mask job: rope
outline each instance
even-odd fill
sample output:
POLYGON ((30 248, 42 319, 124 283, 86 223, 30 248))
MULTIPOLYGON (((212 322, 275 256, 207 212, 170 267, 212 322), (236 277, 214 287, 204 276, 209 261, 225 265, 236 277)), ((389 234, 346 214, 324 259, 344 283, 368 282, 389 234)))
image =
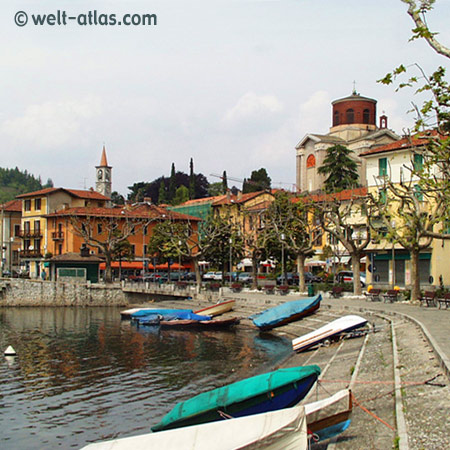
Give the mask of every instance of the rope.
POLYGON ((220 410, 217 410, 218 414, 224 419, 232 419, 233 417, 224 412, 220 410))
POLYGON ((394 427, 393 427, 382 419, 369 410, 363 406, 358 402, 352 392, 352 399, 354 403, 364 411, 382 423, 393 431, 395 432, 396 431, 394 427))

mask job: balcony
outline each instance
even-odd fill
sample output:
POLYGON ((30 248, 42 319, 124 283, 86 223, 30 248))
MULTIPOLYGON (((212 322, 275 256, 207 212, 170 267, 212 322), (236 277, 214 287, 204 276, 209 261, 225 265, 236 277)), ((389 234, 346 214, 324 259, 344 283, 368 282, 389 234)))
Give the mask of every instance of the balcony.
POLYGON ((64 232, 60 231, 56 231, 58 232, 52 232, 52 239, 55 241, 63 241, 64 239, 64 232))
POLYGON ((21 259, 32 258, 42 258, 42 254, 40 250, 39 249, 35 249, 31 250, 32 249, 29 249, 25 250, 20 250, 20 257, 21 259))
POLYGON ((23 239, 29 239, 38 238, 42 238, 43 235, 41 230, 39 229, 37 230, 20 230, 18 236, 23 239))

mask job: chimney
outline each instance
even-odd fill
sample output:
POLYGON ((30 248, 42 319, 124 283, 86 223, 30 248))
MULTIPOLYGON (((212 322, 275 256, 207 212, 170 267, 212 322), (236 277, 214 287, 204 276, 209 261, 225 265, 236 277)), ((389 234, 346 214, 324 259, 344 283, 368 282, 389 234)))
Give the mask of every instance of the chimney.
POLYGON ((238 201, 242 200, 242 192, 240 189, 237 194, 237 199, 238 201))

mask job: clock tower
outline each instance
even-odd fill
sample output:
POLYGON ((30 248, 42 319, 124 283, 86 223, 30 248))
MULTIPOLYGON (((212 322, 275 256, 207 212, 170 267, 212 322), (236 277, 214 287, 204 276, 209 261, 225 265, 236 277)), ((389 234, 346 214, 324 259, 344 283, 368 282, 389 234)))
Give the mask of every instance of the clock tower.
POLYGON ((103 147, 100 165, 96 167, 96 191, 108 197, 111 197, 112 187, 112 167, 108 165, 106 155, 105 145, 103 147))

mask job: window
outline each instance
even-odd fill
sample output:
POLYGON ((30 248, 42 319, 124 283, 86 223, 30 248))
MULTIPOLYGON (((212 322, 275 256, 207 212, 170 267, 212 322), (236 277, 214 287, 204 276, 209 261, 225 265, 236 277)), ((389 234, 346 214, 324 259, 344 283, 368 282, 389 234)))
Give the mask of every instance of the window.
POLYGON ((20 236, 20 225, 14 225, 14 236, 20 236))
POLYGON ((24 210, 27 211, 31 211, 31 200, 25 200, 24 203, 24 210))
POLYGON ((34 200, 34 207, 36 211, 40 211, 41 209, 41 199, 39 198, 34 200))
POLYGON ((34 222, 34 231, 38 233, 40 232, 40 222, 41 221, 37 220, 35 221, 34 222))
POLYGON ((29 234, 30 232, 30 223, 29 221, 25 221, 24 224, 24 232, 29 234))
POLYGON ((103 228, 101 223, 100 223, 98 224, 97 225, 97 233, 100 234, 103 232, 103 228))
POLYGON ((143 256, 148 254, 147 247, 148 247, 147 244, 144 244, 143 249, 143 256))
POLYGON ((143 235, 146 236, 148 232, 148 225, 145 225, 143 228, 143 235))
POLYGON ((415 171, 421 171, 423 167, 423 156, 420 154, 415 153, 414 156, 413 162, 413 166, 415 171))
POLYGON ((387 176, 387 158, 381 158, 378 160, 379 176, 382 177, 387 176))
POLYGON ((369 109, 364 109, 363 112, 363 123, 365 124, 369 124, 370 120, 370 113, 369 109))
POLYGON ((346 111, 346 115, 347 123, 349 124, 354 123, 354 110, 351 108, 346 111))
POLYGON ((131 253, 134 257, 135 253, 135 245, 133 244, 131 244, 131 253))
POLYGON ((336 126, 340 124, 339 115, 339 111, 335 111, 334 113, 333 120, 333 125, 336 126))
POLYGON ((62 244, 58 244, 58 254, 61 255, 62 253, 63 248, 62 244))
POLYGON ((414 195, 419 201, 423 201, 423 193, 421 188, 420 185, 415 185, 414 188, 414 195))
POLYGON ((306 167, 309 168, 315 167, 316 163, 315 155, 311 154, 307 157, 306 163, 306 167))

